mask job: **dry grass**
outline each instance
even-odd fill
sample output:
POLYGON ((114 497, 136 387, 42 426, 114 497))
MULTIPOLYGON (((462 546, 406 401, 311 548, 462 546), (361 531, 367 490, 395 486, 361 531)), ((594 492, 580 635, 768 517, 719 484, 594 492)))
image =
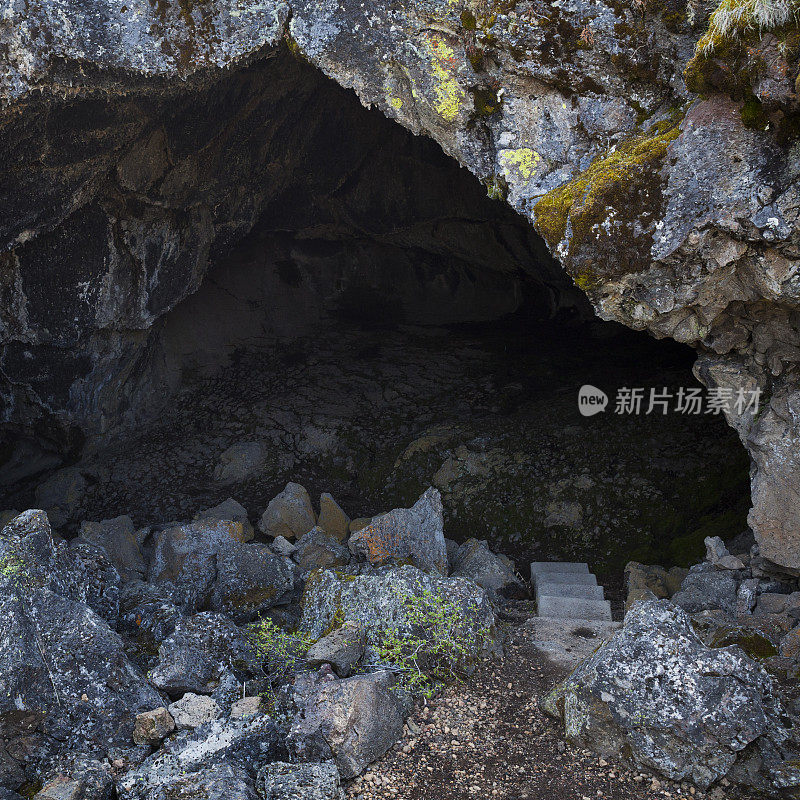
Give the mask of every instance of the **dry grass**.
POLYGON ((704 56, 710 55, 722 44, 735 38, 740 38, 752 31, 761 32, 781 27, 796 19, 800 10, 800 0, 723 0, 710 17, 708 30, 698 43, 697 51, 704 56))

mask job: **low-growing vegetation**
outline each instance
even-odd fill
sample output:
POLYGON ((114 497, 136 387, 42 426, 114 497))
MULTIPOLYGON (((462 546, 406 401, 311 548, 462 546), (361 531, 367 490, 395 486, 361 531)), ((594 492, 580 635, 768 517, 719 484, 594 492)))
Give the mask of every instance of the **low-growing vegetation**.
POLYGON ((461 680, 468 670, 476 652, 480 651, 489 639, 490 630, 488 626, 465 623, 466 619, 476 616, 464 614, 464 609, 459 602, 439 595, 429 590, 424 590, 420 595, 404 594, 401 599, 406 612, 404 623, 382 632, 378 643, 374 648, 381 664, 392 668, 398 676, 397 688, 415 694, 431 697, 442 684, 461 680))

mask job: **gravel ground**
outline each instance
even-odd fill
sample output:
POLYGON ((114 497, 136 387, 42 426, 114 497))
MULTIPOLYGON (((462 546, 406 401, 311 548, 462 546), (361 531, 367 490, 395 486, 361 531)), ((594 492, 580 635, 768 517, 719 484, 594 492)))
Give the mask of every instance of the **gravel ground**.
POLYGON ((552 665, 531 643, 532 629, 524 624, 523 613, 510 623, 504 658, 484 664, 466 683, 450 687, 424 706, 419 706, 408 720, 406 736, 398 745, 347 788, 347 797, 353 800, 471 800, 489 798, 508 800, 721 800, 735 796, 720 786, 706 793, 692 787, 667 781, 571 746, 564 741, 562 726, 539 711, 538 700, 566 672, 552 665))

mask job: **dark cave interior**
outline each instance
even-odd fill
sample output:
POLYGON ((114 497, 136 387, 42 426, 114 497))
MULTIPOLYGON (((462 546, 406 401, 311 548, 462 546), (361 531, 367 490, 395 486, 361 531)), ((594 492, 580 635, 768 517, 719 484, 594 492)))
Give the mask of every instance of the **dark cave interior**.
MULTIPOLYGON (((330 490, 353 518, 411 502, 431 483, 443 492, 448 537, 485 539, 517 558, 585 558, 602 574, 620 570, 627 559, 682 565, 701 555, 704 535, 735 536, 745 528, 749 494, 747 455, 719 416, 614 414, 614 396, 622 386, 662 390, 695 385, 692 350, 601 322, 526 222, 426 138, 410 134, 286 53, 187 89, 177 101, 147 95, 123 103, 103 125, 112 131, 120 116, 145 108, 147 125, 115 154, 95 197, 63 218, 54 231, 16 249, 31 307, 48 310, 49 339, 3 344, 3 373, 27 381, 53 415, 27 414, 6 422, 0 462, 6 496, 0 509, 37 505, 37 487, 58 468, 78 469, 87 485, 62 527, 69 536, 83 520, 130 514, 138 526, 180 519, 233 495, 256 517, 287 480, 302 482, 313 494, 330 490), (76 328, 68 302, 59 300, 52 264, 70 262, 77 281, 100 272, 112 230, 120 297, 146 294, 146 314, 118 301, 113 321, 76 328), (257 443, 263 456, 249 471, 221 479, 220 457, 236 444, 257 443), (612 398, 606 413, 587 419, 578 414, 577 391, 582 384, 598 385, 612 398)), ((72 109, 74 126, 84 133, 91 125, 72 109)))

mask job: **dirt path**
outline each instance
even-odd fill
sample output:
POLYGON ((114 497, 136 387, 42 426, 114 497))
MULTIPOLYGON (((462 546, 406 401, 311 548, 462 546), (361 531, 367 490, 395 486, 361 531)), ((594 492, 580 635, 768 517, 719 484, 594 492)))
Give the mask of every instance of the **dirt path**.
POLYGON ((665 781, 618 763, 609 763, 588 752, 572 748, 564 741, 562 728, 538 709, 538 700, 565 672, 548 661, 532 643, 534 630, 519 617, 510 625, 504 659, 485 664, 466 684, 453 686, 435 698, 427 708, 418 708, 408 721, 409 735, 348 788, 347 797, 353 800, 533 800, 725 800, 732 796, 719 787, 706 794, 692 787, 665 781))

